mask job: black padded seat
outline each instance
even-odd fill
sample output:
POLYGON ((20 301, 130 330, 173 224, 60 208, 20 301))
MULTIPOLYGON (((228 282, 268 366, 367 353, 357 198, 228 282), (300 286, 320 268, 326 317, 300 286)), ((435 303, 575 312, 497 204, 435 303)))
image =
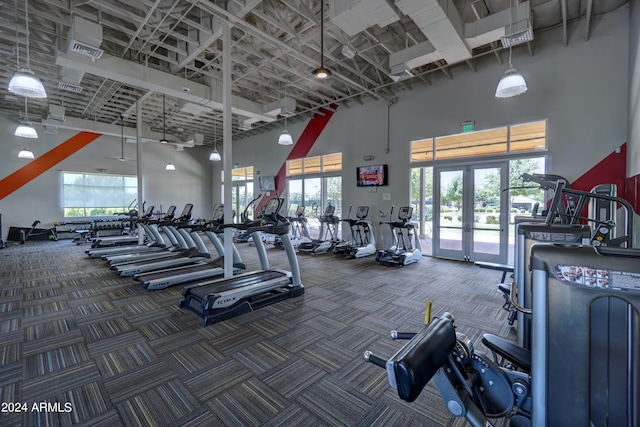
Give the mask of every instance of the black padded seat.
POLYGON ((503 358, 508 360, 513 364, 527 372, 531 372, 531 353, 529 350, 519 346, 503 338, 490 334, 483 334, 482 339, 482 343, 493 352, 503 358))
POLYGON ((404 401, 411 402, 417 398, 425 386, 448 359, 449 355, 455 346, 456 340, 455 328, 449 319, 440 318, 433 321, 419 332, 406 344, 387 362, 387 366, 392 365, 399 397, 404 401))

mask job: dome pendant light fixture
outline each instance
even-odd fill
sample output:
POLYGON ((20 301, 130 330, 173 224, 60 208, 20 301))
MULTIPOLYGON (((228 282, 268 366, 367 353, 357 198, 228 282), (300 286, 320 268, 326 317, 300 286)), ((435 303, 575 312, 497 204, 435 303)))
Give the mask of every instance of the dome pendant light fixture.
POLYGON ((324 14, 324 1, 321 1, 320 28, 320 63, 320 67, 313 70, 313 75, 317 78, 322 80, 327 78, 331 75, 331 71, 328 68, 324 67, 324 14))
POLYGON ((38 134, 36 130, 33 126, 28 117, 28 102, 25 96, 25 119, 19 124, 15 130, 14 135, 20 137, 33 139, 38 138, 38 134))
POLYGON ((163 137, 160 141, 160 143, 165 144, 169 143, 168 142, 166 138, 166 107, 165 94, 163 94, 163 137))
POLYGON ((165 166, 165 170, 170 171, 174 171, 176 170, 175 165, 171 162, 170 162, 165 166))
POLYGON ((217 141, 216 137, 217 125, 217 118, 214 117, 214 150, 210 153, 209 160, 212 161, 221 161, 221 156, 217 150, 217 141))
POLYGON ((27 159, 33 159, 35 158, 34 154, 29 148, 25 147, 18 153, 18 158, 27 159))
MULTIPOLYGON (((287 130, 287 119, 289 114, 288 110, 284 112, 285 117, 285 121, 284 126, 285 128, 282 133, 279 137, 278 142, 279 145, 292 145, 293 141, 292 137, 287 130)), ((286 87, 285 85, 285 92, 284 90, 285 97, 285 101, 286 99, 286 87)))
MULTIPOLYGON (((511 62, 512 54, 512 43, 509 43, 509 67, 499 82, 495 94, 495 98, 508 98, 522 94, 527 91, 527 87, 526 82, 522 74, 516 71, 511 62)), ((511 37, 514 9, 510 4, 510 22, 509 31, 511 37)))
MULTIPOLYGON (((25 0, 25 10, 26 46, 26 53, 27 57, 26 64, 26 68, 21 68, 19 62, 19 46, 16 41, 16 49, 19 71, 10 79, 8 87, 9 92, 18 95, 30 98, 46 98, 47 96, 45 88, 39 78, 33 73, 29 67, 30 62, 29 49, 29 29, 28 6, 28 0, 25 0)), ((16 16, 17 14, 17 3, 16 5, 16 16)), ((17 31, 17 22, 16 24, 16 33, 17 31)))

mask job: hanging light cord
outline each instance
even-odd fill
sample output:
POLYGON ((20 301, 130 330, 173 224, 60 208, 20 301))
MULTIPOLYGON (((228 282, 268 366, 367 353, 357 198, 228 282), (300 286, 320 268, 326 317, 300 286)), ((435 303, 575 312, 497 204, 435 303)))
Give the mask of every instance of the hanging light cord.
POLYGON ((121 159, 124 159, 124 128, 123 121, 123 117, 121 114, 121 159))
MULTIPOLYGON (((287 105, 287 85, 284 86, 284 91, 285 105, 287 105)), ((285 110, 285 130, 287 130, 287 125, 288 111, 285 110)))
POLYGON ((163 140, 166 141, 166 112, 165 95, 163 92, 163 140))
POLYGON ((510 16, 509 35, 509 39, 510 37, 509 44, 509 58, 508 62, 509 64, 509 68, 512 68, 512 61, 511 63, 512 55, 512 46, 513 40, 512 42, 512 37, 513 29, 512 31, 513 19, 513 14, 514 12, 512 6, 512 1, 510 1, 510 16))
POLYGON ((321 68, 324 68, 324 47, 323 49, 324 44, 323 39, 324 41, 324 1, 321 1, 321 12, 320 31, 321 33, 320 37, 321 59, 321 68))
POLYGON ((18 7, 17 0, 15 0, 14 3, 15 8, 16 12, 16 50, 17 66, 18 72, 20 69, 20 65, 19 46, 19 39, 18 20, 18 16, 17 18, 18 11, 18 7))
POLYGON ((25 0, 25 18, 26 22, 25 26, 26 30, 26 58, 27 68, 30 68, 30 64, 29 43, 29 29, 28 8, 28 0, 25 0))

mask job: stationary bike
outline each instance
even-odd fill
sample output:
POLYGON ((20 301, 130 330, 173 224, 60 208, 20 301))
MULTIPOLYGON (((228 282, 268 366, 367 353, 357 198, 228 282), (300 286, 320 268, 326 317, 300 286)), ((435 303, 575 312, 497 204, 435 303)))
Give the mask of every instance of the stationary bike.
MULTIPOLYGON (((408 339, 409 341, 390 358, 386 360, 367 351, 364 354, 365 360, 386 369, 389 385, 397 390, 400 398, 408 403, 414 401, 432 378, 448 411, 456 417, 464 417, 472 427, 487 427, 494 426, 488 419, 508 417, 510 427, 531 427, 531 406, 530 385, 531 379, 529 374, 501 367, 494 362, 475 352, 471 340, 455 330, 453 316, 449 313, 444 313, 442 317, 429 321, 419 333, 391 332, 391 339, 408 339)), ((430 320, 430 305, 428 304, 426 321, 430 320)))

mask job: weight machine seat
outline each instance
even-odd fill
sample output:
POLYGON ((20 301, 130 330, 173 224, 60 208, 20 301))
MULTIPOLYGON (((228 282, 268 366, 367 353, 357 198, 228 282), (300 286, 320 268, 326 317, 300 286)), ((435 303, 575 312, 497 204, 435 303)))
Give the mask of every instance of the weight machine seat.
POLYGON ((483 334, 482 339, 482 343, 493 352, 508 360, 525 371, 531 372, 531 352, 528 350, 500 337, 490 334, 483 334))
POLYGON ((399 396, 403 401, 411 402, 415 400, 426 385, 447 360, 456 343, 456 335, 454 326, 449 319, 439 318, 434 320, 420 331, 391 358, 387 362, 387 374, 391 375, 391 367, 394 378, 389 381, 395 380, 399 396))

